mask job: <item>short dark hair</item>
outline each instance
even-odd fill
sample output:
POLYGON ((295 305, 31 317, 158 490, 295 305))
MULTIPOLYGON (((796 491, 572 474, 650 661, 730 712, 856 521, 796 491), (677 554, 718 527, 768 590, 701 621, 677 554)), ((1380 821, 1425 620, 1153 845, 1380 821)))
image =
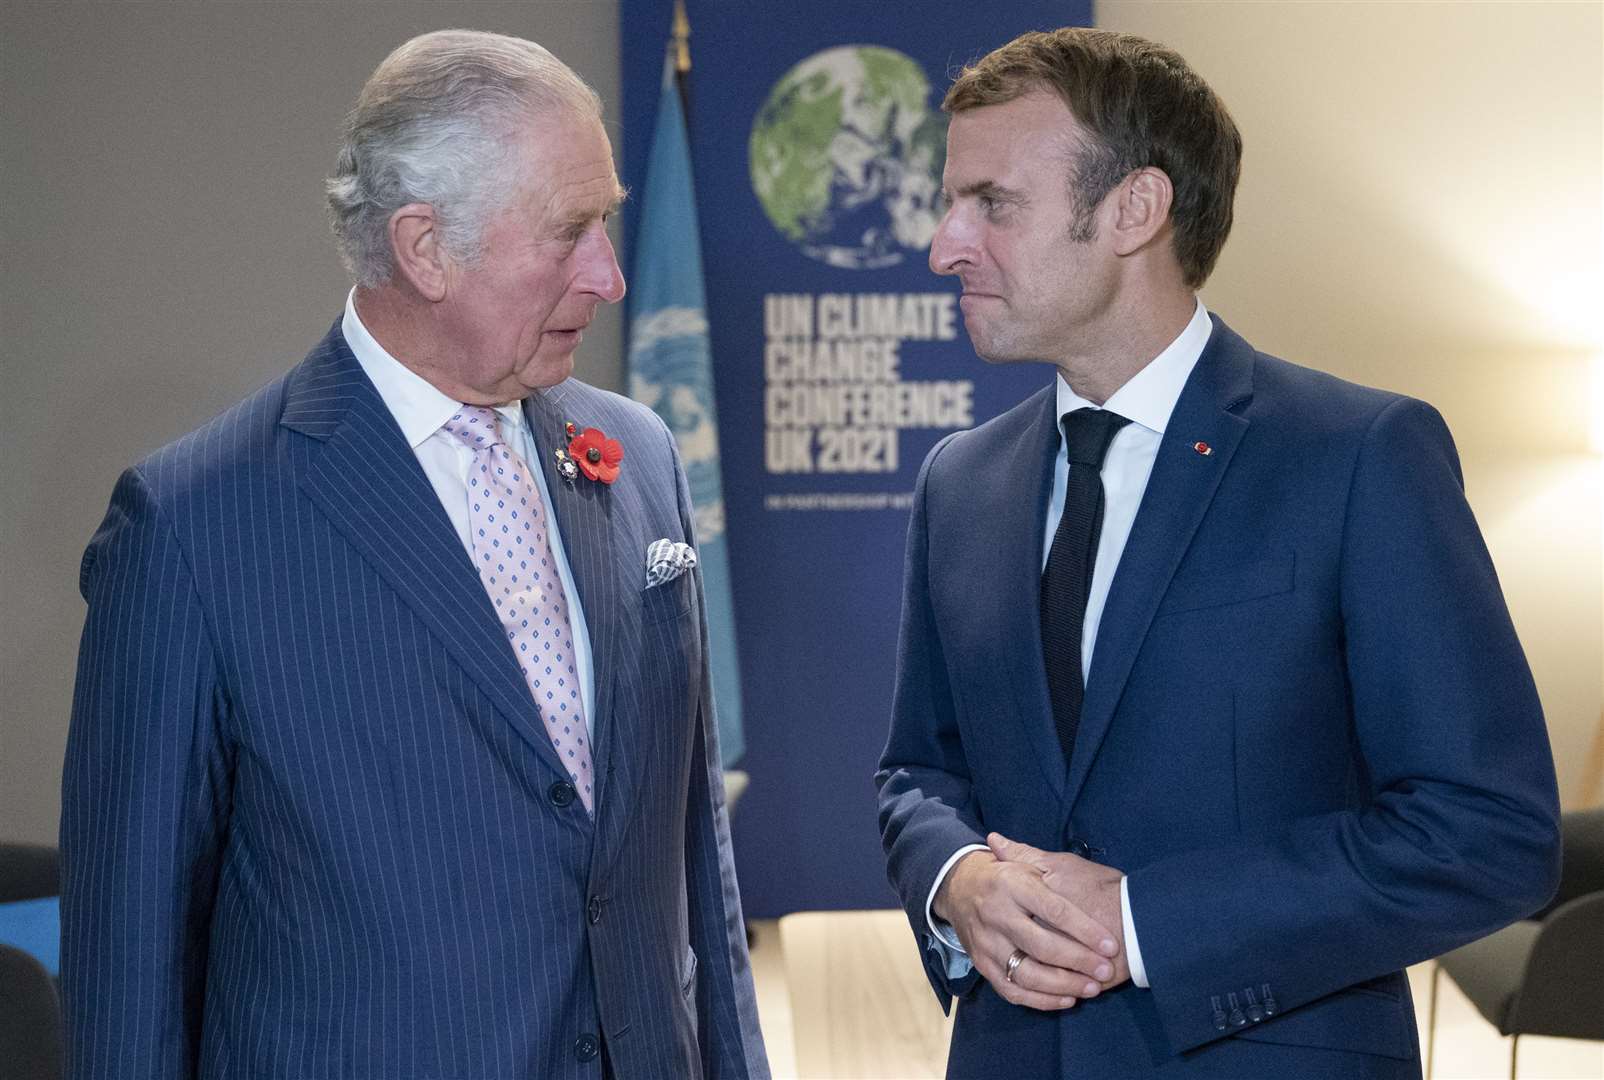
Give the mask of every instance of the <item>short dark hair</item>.
POLYGON ((1233 222, 1233 199, 1240 172, 1242 137, 1222 101, 1175 51, 1134 35, 1072 26, 1055 31, 1025 33, 964 68, 944 98, 943 109, 951 113, 1012 101, 1040 87, 1057 93, 1092 138, 1075 154, 1070 182, 1077 205, 1077 229, 1089 228, 1091 212, 1131 172, 1148 165, 1163 170, 1175 190, 1171 211, 1175 253, 1189 287, 1200 288, 1213 269, 1233 222))

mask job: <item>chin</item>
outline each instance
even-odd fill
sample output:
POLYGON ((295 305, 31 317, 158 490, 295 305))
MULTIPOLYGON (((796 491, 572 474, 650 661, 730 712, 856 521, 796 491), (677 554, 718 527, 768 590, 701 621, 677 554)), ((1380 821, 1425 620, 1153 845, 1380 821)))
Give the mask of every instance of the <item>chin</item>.
POLYGON ((546 357, 532 360, 517 376, 520 382, 530 391, 543 389, 557 385, 573 375, 574 371, 574 355, 570 353, 557 358, 546 357))
POLYGON ((977 356, 989 363, 998 364, 1012 362, 1021 359, 1007 340, 1000 340, 996 334, 989 332, 995 327, 989 327, 983 324, 970 323, 966 321, 966 326, 973 349, 977 356))
POLYGON ((1026 362, 1038 358, 1020 355, 1015 351, 994 343, 971 342, 977 355, 989 364, 1006 364, 1020 362, 1026 362))

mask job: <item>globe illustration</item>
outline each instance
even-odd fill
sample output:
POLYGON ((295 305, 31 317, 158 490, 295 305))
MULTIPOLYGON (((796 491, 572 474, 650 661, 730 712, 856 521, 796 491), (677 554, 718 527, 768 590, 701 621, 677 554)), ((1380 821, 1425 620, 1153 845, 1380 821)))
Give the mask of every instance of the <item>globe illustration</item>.
POLYGON ((749 166, 754 189, 770 222, 806 255, 836 267, 870 270, 900 263, 908 252, 927 249, 940 219, 939 193, 945 154, 946 117, 930 105, 930 83, 917 63, 899 51, 872 45, 846 45, 820 51, 791 68, 773 88, 754 121, 749 143, 749 166))

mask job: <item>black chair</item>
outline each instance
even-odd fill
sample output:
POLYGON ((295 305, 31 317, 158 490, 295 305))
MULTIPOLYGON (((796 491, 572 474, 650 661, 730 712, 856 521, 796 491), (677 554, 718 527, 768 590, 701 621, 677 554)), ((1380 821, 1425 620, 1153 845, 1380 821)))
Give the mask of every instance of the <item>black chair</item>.
MULTIPOLYGON (((62 1017, 56 982, 36 958, 19 949, 0 944, 0 1074, 20 1080, 59 1080, 63 1073, 62 1017)), ((0 842, 0 903, 39 899, 59 894, 59 861, 55 848, 0 842)))
POLYGON ((1553 901, 1536 915, 1439 957, 1433 972, 1429 1008, 1426 1077, 1430 1079, 1433 1062, 1439 978, 1446 972, 1484 1018, 1512 1040, 1510 1075, 1513 1080, 1517 1074, 1519 1036, 1535 1035, 1604 1040, 1604 808, 1569 813, 1562 817, 1562 870, 1560 886, 1553 901))
POLYGON ((55 982, 35 957, 14 947, 0 944, 0 1073, 18 1080, 60 1080, 63 1070, 61 1012, 55 982))
POLYGON ((0 843, 0 903, 28 900, 59 895, 59 858, 55 848, 37 845, 12 843, 0 843))

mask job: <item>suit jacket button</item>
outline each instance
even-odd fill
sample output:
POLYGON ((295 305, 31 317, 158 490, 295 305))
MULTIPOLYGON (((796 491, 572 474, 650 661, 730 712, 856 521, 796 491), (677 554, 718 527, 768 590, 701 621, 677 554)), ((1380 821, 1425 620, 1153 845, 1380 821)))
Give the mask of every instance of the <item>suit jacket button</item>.
POLYGON ((1082 858, 1087 857, 1090 852, 1090 847, 1087 842, 1079 838, 1071 838, 1067 845, 1068 852, 1082 858))
POLYGON ((593 925, 600 922, 602 915, 602 902, 600 898, 596 896, 591 896, 587 905, 587 914, 589 922, 593 925))
POLYGON ((595 1059, 599 1052, 599 1042, 594 1035, 587 1033, 580 1036, 574 1045, 575 1057, 582 1062, 588 1062, 595 1059))
POLYGON ((566 781, 560 781, 551 785, 548 792, 551 803, 560 808, 566 807, 573 803, 577 795, 577 791, 572 784, 566 781))

